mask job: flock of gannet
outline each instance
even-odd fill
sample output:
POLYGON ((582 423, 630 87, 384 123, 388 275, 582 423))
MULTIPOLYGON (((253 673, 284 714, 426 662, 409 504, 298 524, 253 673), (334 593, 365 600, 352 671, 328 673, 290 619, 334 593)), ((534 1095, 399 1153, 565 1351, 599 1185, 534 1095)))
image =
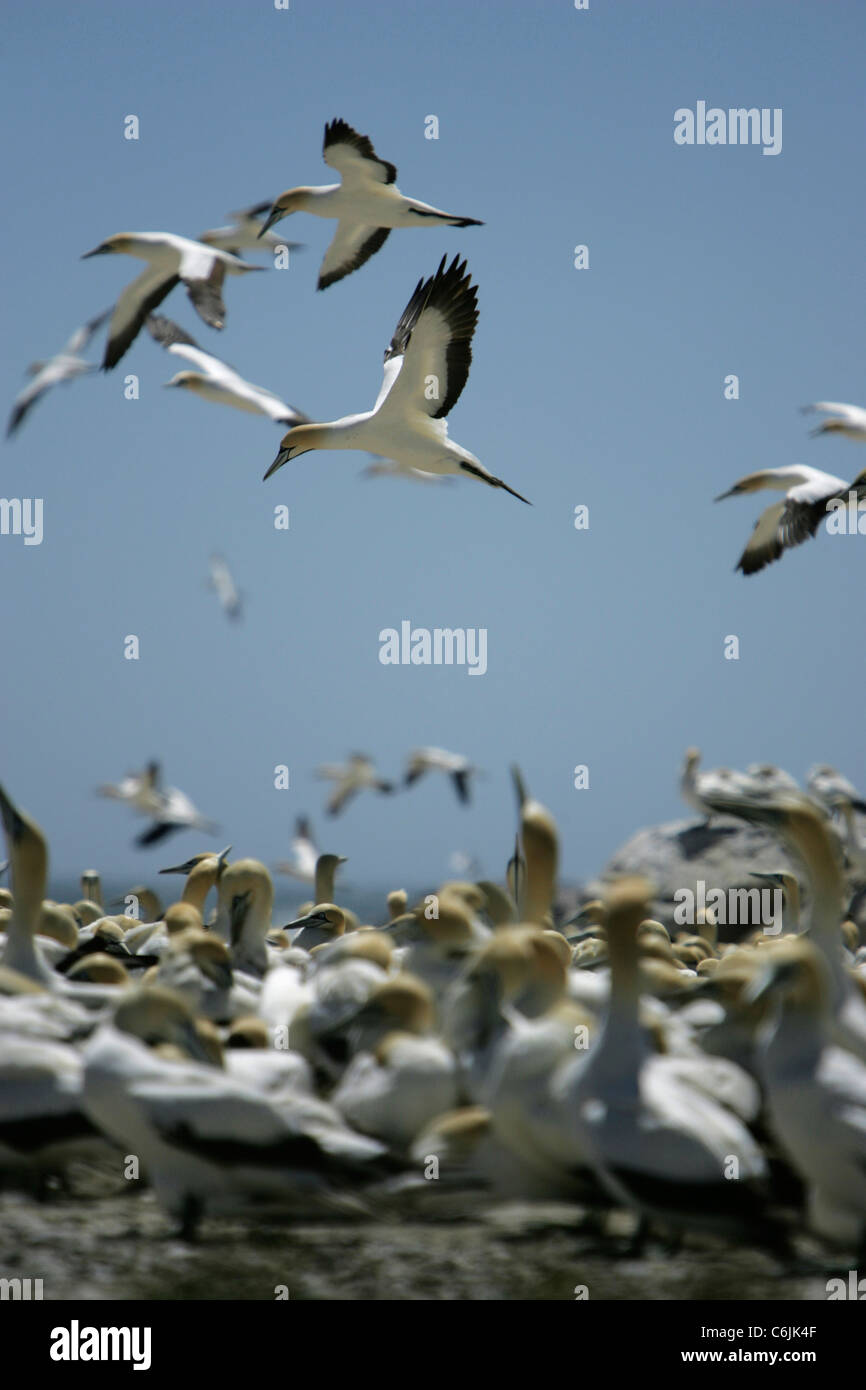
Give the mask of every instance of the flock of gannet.
MULTIPOLYGON (((638 876, 616 879, 568 925, 556 907, 560 835, 550 811, 529 795, 517 771, 518 843, 502 881, 449 881, 412 904, 403 888, 391 890, 378 921, 365 923, 336 894, 340 855, 317 853, 308 822, 298 821, 289 871, 316 892, 287 924, 274 920, 274 881, 259 860, 204 850, 162 872, 184 877, 182 896, 167 906, 136 888, 145 921, 105 913, 97 871, 82 874, 83 899, 74 904, 47 900, 48 849, 42 829, 0 790, 11 877, 0 914, 0 1181, 45 1194, 53 1177, 74 1185, 80 1162, 123 1165, 133 1154, 162 1208, 189 1240, 209 1214, 382 1216, 419 1205, 433 1219, 460 1198, 469 1213, 511 1198, 572 1200, 586 1209, 587 1232, 602 1232, 616 1252, 610 1212, 631 1212, 634 1251, 648 1238, 708 1234, 770 1250, 786 1269, 801 1259, 804 1230, 834 1251, 863 1249, 866 1241, 866 955, 845 909, 849 880, 833 811, 862 802, 853 786, 827 766, 813 768, 805 794, 788 774, 770 766, 697 774, 698 750, 689 750, 682 792, 702 814, 736 816, 775 835, 801 868, 778 876, 786 885, 785 932, 771 937, 747 928, 739 942, 720 943, 711 911, 691 931, 671 930, 652 917, 653 885, 638 876)), ((142 810, 158 791, 159 769, 153 765, 108 791, 142 810)), ((450 755, 428 748, 409 762, 453 772, 450 755)), ((355 790, 377 783, 372 763, 353 759, 355 790)))
MULTIPOLYGON (((273 224, 300 210, 338 222, 321 268, 317 288, 324 289, 362 266, 383 244, 392 229, 408 227, 465 227, 483 225, 478 219, 454 215, 399 193, 394 165, 378 158, 370 139, 338 118, 325 125, 323 160, 340 173, 341 183, 319 187, 300 186, 232 215, 235 221, 192 239, 168 232, 124 232, 112 234, 81 258, 123 253, 145 261, 148 266, 123 292, 112 310, 101 367, 108 372, 124 357, 145 325, 158 343, 199 370, 178 372, 166 385, 187 389, 204 399, 265 416, 290 427, 265 479, 293 458, 314 449, 361 449, 377 456, 369 475, 394 474, 422 481, 464 473, 527 502, 521 494, 488 471, 476 456, 449 439, 445 420, 465 386, 471 361, 471 343, 478 317, 477 290, 458 254, 447 267, 444 255, 434 275, 419 280, 386 350, 384 381, 373 411, 317 423, 266 389, 253 385, 219 358, 202 349, 181 326, 154 312, 180 282, 198 315, 209 327, 222 330, 226 316, 223 294, 224 278, 267 268, 244 260, 242 252, 284 253, 297 246, 269 231, 273 224)), ((85 325, 16 400, 7 432, 11 435, 34 400, 51 385, 94 369, 76 355, 108 314, 85 325)))
MULTIPOLYGON (((773 833, 801 868, 768 876, 784 892, 784 933, 747 931, 738 942, 720 942, 710 911, 685 932, 652 918, 653 886, 638 876, 618 878, 567 922, 556 906, 560 840, 555 820, 516 777, 519 834, 501 882, 452 880, 412 902, 402 885, 390 889, 377 922, 361 921, 336 883, 344 855, 318 852, 308 821, 298 819, 289 862, 274 868, 313 889, 288 923, 274 920, 274 880, 263 861, 205 849, 159 872, 184 878, 179 898, 164 905, 145 884, 130 889, 139 918, 105 911, 99 873, 85 871, 76 903, 48 899, 48 848, 42 829, 0 789, 0 808, 11 868, 11 888, 0 891, 0 1182, 28 1186, 73 1177, 80 1159, 118 1165, 133 1153, 163 1209, 191 1239, 205 1216, 225 1210, 366 1216, 465 1192, 468 1211, 507 1197, 573 1199, 604 1220, 612 1207, 633 1213, 637 1236, 705 1231, 766 1246, 787 1259, 803 1224, 827 1243, 866 1252, 866 950, 847 908, 866 881, 866 847, 855 816, 866 804, 832 767, 814 767, 804 793, 786 772, 767 765, 699 772, 700 753, 689 749, 680 783, 683 798, 706 820, 730 815, 773 833)), ((459 253, 417 283, 385 352, 383 383, 372 411, 316 422, 266 389, 252 384, 156 310, 179 283, 208 327, 224 328, 224 278, 262 269, 242 256, 287 248, 270 227, 298 210, 338 222, 317 281, 322 290, 364 265, 396 228, 482 225, 405 197, 369 139, 337 119, 325 127, 324 161, 340 173, 340 184, 295 188, 192 240, 169 232, 115 233, 85 255, 128 254, 147 263, 112 309, 81 327, 14 402, 9 435, 49 386, 95 370, 79 354, 110 317, 102 369, 115 368, 144 327, 163 349, 193 366, 165 383, 289 427, 264 478, 310 450, 359 449, 377 457, 370 471, 427 482, 462 473, 528 501, 448 436, 446 419, 467 383, 478 316, 477 290, 459 253)), ((752 472, 721 496, 771 489, 786 494, 761 515, 737 568, 751 575, 815 533, 830 503, 866 496, 866 470, 852 482, 802 466, 752 472)), ((333 786, 325 811, 334 818, 362 791, 392 793, 434 771, 449 777, 462 804, 479 769, 464 755, 428 746, 410 752, 402 778, 388 781, 364 753, 317 769, 333 786)), ((211 836, 218 830, 153 763, 98 792, 149 818, 135 844, 154 846, 181 829, 211 836)), ((830 415, 816 431, 866 440, 866 411, 822 401, 809 408, 830 415)), ((212 554, 209 581, 229 619, 241 616, 241 597, 225 558, 212 554)))

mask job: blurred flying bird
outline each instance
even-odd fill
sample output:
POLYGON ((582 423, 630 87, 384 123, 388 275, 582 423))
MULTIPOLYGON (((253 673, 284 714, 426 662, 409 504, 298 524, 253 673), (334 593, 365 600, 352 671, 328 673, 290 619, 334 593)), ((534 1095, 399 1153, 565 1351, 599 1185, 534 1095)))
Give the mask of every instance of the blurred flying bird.
POLYGON ((374 789, 386 794, 394 791, 393 784, 378 777, 373 760, 363 754, 356 753, 351 755, 345 765, 322 765, 317 770, 317 776, 338 783, 326 806, 328 815, 337 815, 351 798, 364 789, 374 789))
POLYGON ((226 616, 233 621, 242 618, 243 608, 241 597, 225 558, 216 553, 210 556, 208 586, 214 590, 226 616))
POLYGON ((856 441, 866 441, 866 409, 848 404, 836 402, 817 402, 801 408, 803 413, 818 412, 826 413, 832 417, 823 421, 810 433, 814 436, 832 433, 837 433, 856 441))
POLYGON ((797 465, 792 467, 762 470, 744 477, 714 500, 718 501, 730 496, 765 489, 785 490, 785 500, 771 504, 758 518, 748 543, 735 568, 748 576, 780 558, 786 549, 800 544, 815 534, 831 499, 846 500, 849 487, 866 496, 866 471, 849 486, 843 479, 812 468, 797 465))
POLYGON ((410 785, 426 772, 433 770, 440 771, 452 779, 459 800, 465 804, 470 801, 469 778, 478 771, 465 756, 448 752, 440 748, 428 747, 415 750, 410 754, 405 779, 405 785, 410 785))
POLYGON ((114 307, 102 368, 107 371, 119 362, 135 339, 149 316, 181 280, 185 285, 190 299, 199 316, 212 328, 223 328, 226 311, 222 296, 222 287, 226 274, 238 275, 266 268, 251 265, 228 253, 196 241, 169 233, 116 233, 87 253, 81 259, 104 254, 127 254, 148 262, 147 269, 126 287, 114 307))
POLYGON ((35 404, 51 387, 97 370, 97 365, 85 362, 79 355, 87 346, 90 340, 108 318, 111 312, 110 308, 78 328, 58 354, 49 360, 35 362, 26 370, 32 379, 29 385, 16 397, 7 427, 7 437, 11 437, 35 404))
POLYGON ((193 338, 172 321, 160 315, 150 315, 147 320, 147 327, 153 338, 170 353, 186 360, 199 368, 200 372, 180 371, 165 386, 184 388, 204 399, 223 404, 245 412, 261 414, 278 423, 291 424, 306 422, 309 418, 266 389, 250 383, 220 359, 200 348, 193 338))
POLYGON ((203 232, 197 240, 237 256, 244 250, 268 254, 284 246, 290 253, 303 249, 304 243, 288 241, 272 232, 263 232, 264 219, 273 204, 268 200, 229 214, 233 223, 203 232))

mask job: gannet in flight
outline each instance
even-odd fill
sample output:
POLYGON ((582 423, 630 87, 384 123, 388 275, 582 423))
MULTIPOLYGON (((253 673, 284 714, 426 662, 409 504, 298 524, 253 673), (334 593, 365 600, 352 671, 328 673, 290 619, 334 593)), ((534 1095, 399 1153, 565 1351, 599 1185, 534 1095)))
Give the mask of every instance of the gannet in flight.
POLYGON ((374 789, 384 793, 391 793, 394 789, 392 783, 379 778, 372 759, 365 755, 357 753, 350 755, 346 765, 323 765, 318 768, 316 775, 321 778, 335 781, 337 785, 326 806, 328 815, 337 815, 347 802, 361 790, 367 788, 374 789))
POLYGON ((58 354, 48 360, 35 362, 26 369, 32 380, 15 399, 7 428, 7 438, 12 436, 37 401, 54 385, 97 370, 96 364, 87 363, 79 355, 86 347, 93 336, 110 315, 110 309, 86 322, 76 330, 58 354))
POLYGON ((159 794, 159 806, 152 825, 136 838, 135 844, 139 847, 148 847, 161 841, 177 831, 196 828, 208 834, 214 834, 219 827, 199 813, 187 795, 177 788, 169 787, 159 794))
POLYGON ((445 420, 465 386, 471 361, 471 343, 478 317, 476 287, 471 285, 465 262, 456 256, 447 270, 444 256, 434 276, 418 283, 386 351, 383 383, 373 410, 327 423, 299 424, 283 438, 278 454, 264 475, 266 480, 285 463, 313 449, 363 449, 398 462, 402 467, 440 474, 467 473, 496 488, 502 488, 525 503, 527 499, 485 469, 475 456, 449 439, 445 420))
POLYGON ((866 472, 849 485, 842 478, 808 467, 797 465, 791 467, 761 470, 742 478, 730 489, 713 500, 718 501, 730 496, 765 489, 785 490, 785 500, 771 504, 759 517, 747 545, 736 567, 746 575, 754 573, 781 557, 785 549, 800 544, 815 534, 832 498, 846 499, 849 489, 866 491, 866 472))
POLYGON ((439 748, 428 747, 415 750, 410 754, 404 781, 407 787, 429 770, 439 770, 452 778, 460 801, 467 804, 470 800, 469 777, 477 771, 465 756, 451 753, 439 748))
POLYGON ((274 871, 312 884, 315 879, 318 852, 313 839, 310 823, 306 817, 300 816, 296 820, 295 833, 290 846, 293 858, 291 862, 282 861, 274 866, 274 871))
POLYGON ((223 328, 226 311, 222 296, 222 286, 226 274, 241 274, 266 269, 261 266, 254 266, 229 253, 203 243, 169 233, 116 233, 84 255, 82 259, 108 253, 127 254, 148 262, 148 268, 125 288, 114 308, 102 368, 109 371, 123 357, 149 316, 181 280, 186 285, 189 298, 200 317, 212 328, 223 328))
POLYGON ((170 353, 188 361, 200 369, 197 373, 186 370, 177 373, 165 386, 184 388, 204 399, 230 406, 242 411, 265 415, 273 421, 290 425, 308 421, 308 417, 283 401, 273 393, 246 380, 219 358, 200 348, 194 339, 172 321, 160 315, 150 315, 147 320, 147 327, 153 338, 170 353))
POLYGON ((208 586, 214 590, 222 608, 228 618, 234 620, 241 619, 243 610, 242 600, 225 558, 217 553, 210 556, 208 586))
POLYGON ((824 412, 832 417, 823 421, 810 433, 814 436, 830 433, 837 433, 857 441, 866 441, 866 409, 848 404, 836 402, 819 402, 802 407, 803 413, 816 412, 824 412))
POLYGON ((381 248, 393 228, 447 225, 461 227, 483 224, 480 220, 452 215, 401 194, 395 183, 397 171, 394 165, 378 158, 369 137, 359 134, 342 119, 335 119, 325 126, 323 157, 325 162, 341 174, 341 183, 318 187, 300 186, 284 192, 274 203, 259 235, 263 236, 271 225, 294 212, 305 211, 320 217, 338 219, 337 230, 322 262, 317 289, 322 290, 357 269, 381 248))
POLYGON ((244 250, 256 252, 260 254, 272 252, 280 248, 287 248, 290 252, 303 249, 304 243, 290 242, 273 232, 263 232, 263 219, 273 206, 269 200, 229 214, 233 223, 203 232, 197 240, 237 256, 244 250))
POLYGON ((104 784, 97 788, 97 795, 126 802, 134 809, 145 814, 156 815, 160 808, 160 781, 161 773, 160 764, 156 761, 150 761, 141 773, 128 773, 119 784, 104 784))

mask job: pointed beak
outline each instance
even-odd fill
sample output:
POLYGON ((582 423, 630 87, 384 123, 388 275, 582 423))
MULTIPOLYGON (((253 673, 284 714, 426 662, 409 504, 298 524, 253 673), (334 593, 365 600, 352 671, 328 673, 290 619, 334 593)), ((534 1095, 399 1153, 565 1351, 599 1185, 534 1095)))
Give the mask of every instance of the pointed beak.
POLYGON ((294 920, 286 925, 283 929, 285 931, 290 931, 303 928, 308 925, 330 925, 327 918, 321 913, 313 912, 302 918, 294 920))
POLYGON ((732 488, 714 498, 714 502, 717 502, 731 496, 735 494, 737 490, 736 488, 732 488))
POLYGON ((264 475, 262 480, 266 480, 287 462, 291 457, 291 452, 290 448, 281 448, 276 457, 264 475))
POLYGON ((268 215, 257 234, 257 239, 261 239, 264 235, 274 223, 281 219, 284 215, 281 209, 274 205, 271 209, 268 215))
POLYGON ((82 254, 81 259, 87 259, 102 254, 107 254, 110 249, 106 245, 102 244, 87 252, 82 254))
POLYGON ((187 862, 174 866, 164 868, 157 871, 161 874, 181 874, 185 875, 189 874, 194 866, 192 860, 187 862))

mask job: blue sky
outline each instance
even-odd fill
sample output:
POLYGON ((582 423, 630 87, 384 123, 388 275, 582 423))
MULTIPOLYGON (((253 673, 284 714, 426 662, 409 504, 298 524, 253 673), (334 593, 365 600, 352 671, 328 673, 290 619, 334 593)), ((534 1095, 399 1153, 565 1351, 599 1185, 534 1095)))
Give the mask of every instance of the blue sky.
POLYGON ((565 876, 590 876, 635 828, 684 814, 675 785, 684 747, 697 742, 708 765, 777 761, 801 777, 813 761, 830 761, 866 787, 862 721, 866 541, 822 535, 748 581, 732 570, 766 496, 711 502, 743 472, 801 462, 854 478, 866 456, 853 442, 811 438, 798 406, 821 398, 863 403, 863 6, 851 3, 601 3, 380 5, 292 0, 289 11, 209 0, 130 5, 7 5, 0 111, 4 127, 2 394, 10 405, 31 359, 51 355, 81 321, 108 305, 139 268, 125 256, 80 262, 79 255, 118 230, 167 230, 194 236, 233 209, 330 176, 320 159, 323 123, 339 114, 372 139, 406 193, 485 222, 484 228, 398 231, 363 269, 319 295, 314 280, 333 225, 298 214, 280 228, 309 247, 286 270, 228 281, 226 330, 212 333, 177 290, 163 307, 207 348, 318 419, 370 408, 379 388, 382 353, 417 279, 459 250, 479 285, 480 317, 469 384, 448 422, 453 436, 534 503, 531 509, 470 479, 435 488, 361 476, 363 454, 309 454, 262 483, 281 433, 268 422, 160 389, 176 367, 145 335, 116 370, 54 392, 2 450, 3 496, 44 498, 43 545, 0 536, 5 785, 47 828, 58 873, 91 865, 136 881, 201 844, 193 832, 163 850, 133 851, 136 820, 92 791, 155 756, 242 854, 280 858, 296 813, 309 812, 323 846, 348 855, 351 882, 410 885, 443 878, 453 850, 473 852, 489 876, 501 874, 515 828, 507 766, 514 760, 561 824, 565 876), (443 779, 426 779, 400 798, 361 798, 328 824, 314 767, 360 747, 396 776, 408 749, 428 742, 466 753, 489 773, 464 811, 443 779), (416 627, 486 627, 489 671, 380 665, 378 631, 408 618, 416 627), (674 110, 696 104, 783 108, 783 149, 675 146, 674 110), (204 582, 211 551, 223 550, 248 601, 245 623, 228 625, 204 582), (141 660, 123 660, 123 637, 139 635, 141 660), (274 505, 291 507, 289 532, 273 529, 274 505), (274 790, 273 767, 290 766, 291 790, 274 790), (140 400, 124 400, 125 373, 139 375, 140 400), (739 375, 740 400, 723 399, 725 374, 739 375), (589 245, 590 269, 573 269, 574 245, 589 245), (723 659, 726 635, 740 637, 740 661, 723 659), (122 138, 127 114, 140 117, 140 140, 122 138), (572 787, 577 763, 590 766, 589 790, 572 787), (589 531, 573 529, 578 503, 590 507, 589 531), (439 141, 423 138, 428 114, 439 116, 439 141))

